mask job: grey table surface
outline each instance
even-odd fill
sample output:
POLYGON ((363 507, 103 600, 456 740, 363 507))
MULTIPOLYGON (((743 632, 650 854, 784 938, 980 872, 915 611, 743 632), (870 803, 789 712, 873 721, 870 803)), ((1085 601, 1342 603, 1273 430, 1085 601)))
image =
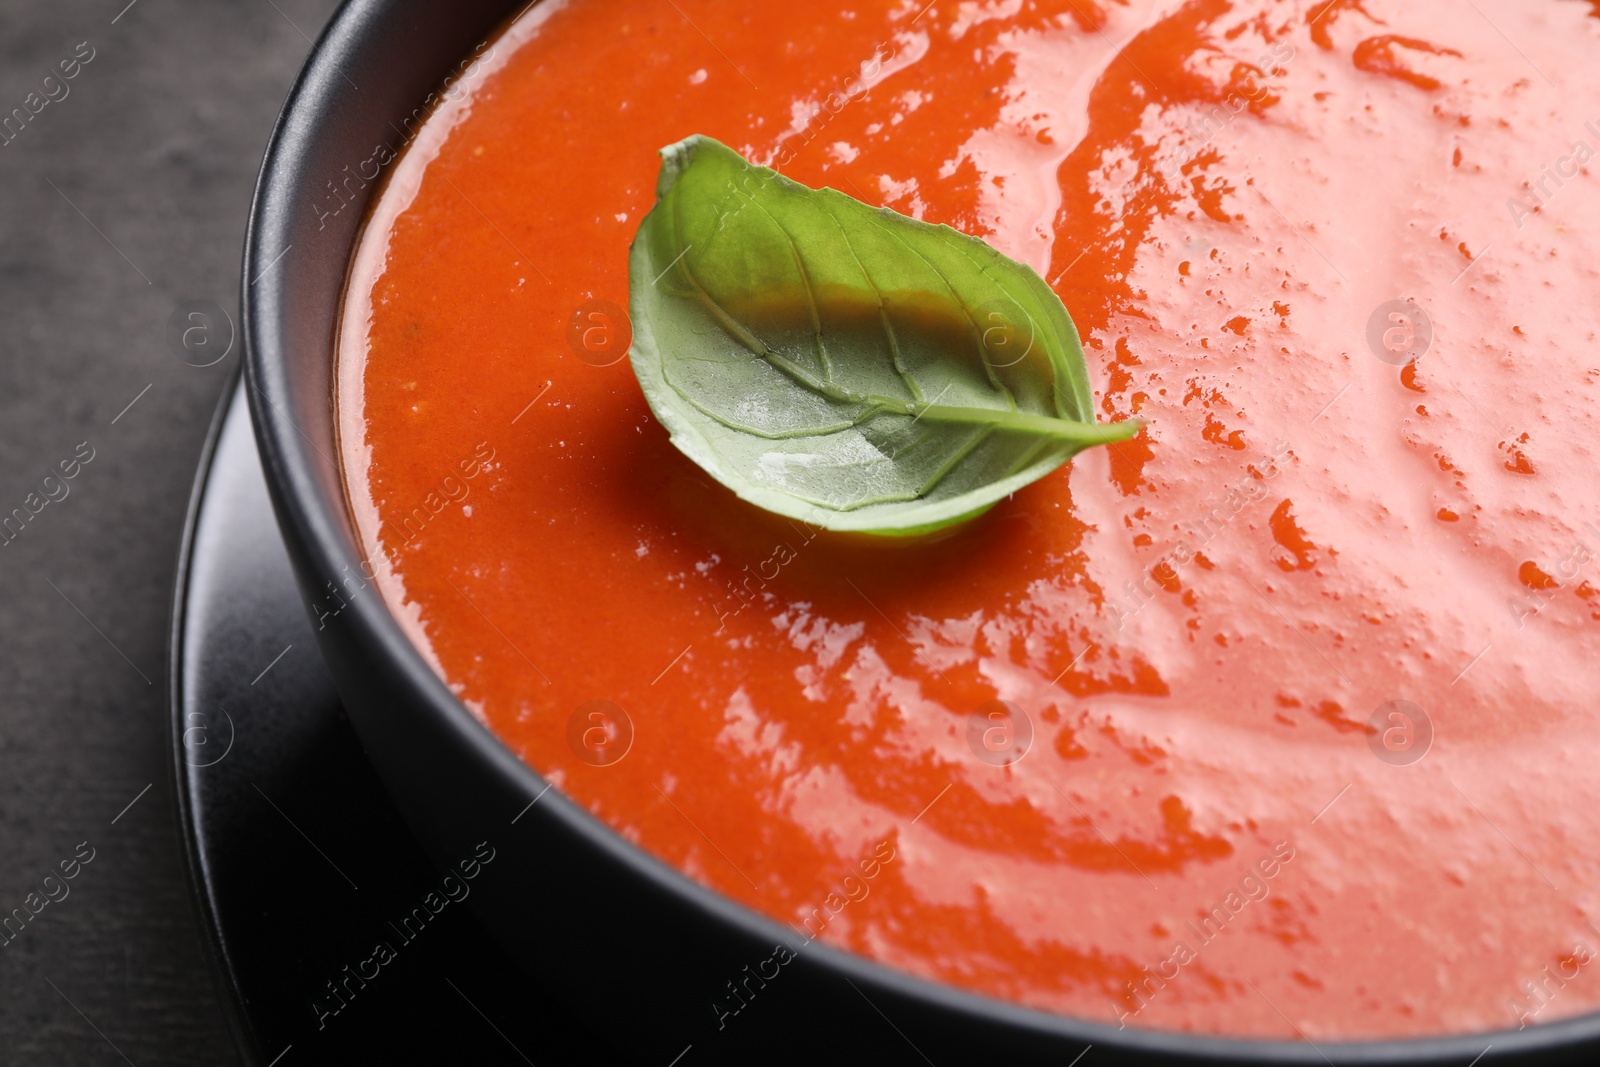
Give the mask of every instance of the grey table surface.
POLYGON ((179 303, 207 299, 237 317, 240 254, 250 194, 270 127, 307 51, 335 6, 332 0, 0 0, 0 116, 36 108, 26 126, 0 146, 0 516, 19 506, 38 513, 0 546, 0 912, 39 908, 12 938, 0 940, 0 1064, 212 1064, 237 1062, 208 972, 182 863, 163 728, 167 625, 182 522, 206 426, 239 351, 204 369, 180 361, 168 341, 168 320, 179 303), (70 481, 44 481, 60 464, 93 450, 70 481), (92 852, 71 881, 44 882, 61 864, 92 852), (61 62, 84 56, 72 79, 42 82, 61 62))

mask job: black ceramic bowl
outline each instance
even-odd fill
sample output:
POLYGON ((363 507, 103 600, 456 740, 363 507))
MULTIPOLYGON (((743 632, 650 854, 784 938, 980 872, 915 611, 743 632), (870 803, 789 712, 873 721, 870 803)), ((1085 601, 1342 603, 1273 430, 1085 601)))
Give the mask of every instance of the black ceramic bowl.
POLYGON ((807 946, 763 985, 749 976, 781 945, 800 947, 794 931, 718 896, 634 847, 545 783, 471 716, 417 653, 366 578, 335 459, 332 375, 333 338, 352 243, 378 182, 369 179, 377 145, 399 147, 399 131, 451 68, 523 6, 497 0, 348 0, 316 45, 273 131, 253 204, 245 253, 243 303, 249 400, 273 503, 323 654, 371 759, 425 849, 442 869, 471 857, 482 841, 495 857, 473 883, 480 919, 586 1024, 635 1048, 643 1064, 785 1061, 1071 1064, 1092 1045, 1084 1063, 1417 1064, 1592 1061, 1600 1045, 1600 1017, 1591 1016, 1522 1031, 1391 1043, 1298 1043, 1231 1040, 1132 1030, 1041 1013, 923 981, 819 944, 807 946), (729 1004, 732 982, 748 1007, 720 1019, 712 1001, 729 1004))

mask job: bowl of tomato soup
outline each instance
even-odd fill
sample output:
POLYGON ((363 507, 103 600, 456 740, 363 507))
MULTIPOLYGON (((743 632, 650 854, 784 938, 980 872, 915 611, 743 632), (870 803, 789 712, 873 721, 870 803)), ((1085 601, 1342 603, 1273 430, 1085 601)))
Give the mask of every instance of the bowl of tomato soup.
MULTIPOLYGON (((495 855, 471 897, 481 919, 579 1018, 663 1062, 881 1057, 904 1062, 1445 1063, 1578 1060, 1600 1047, 1600 904, 1587 888, 1600 860, 1600 733, 1592 721, 1593 562, 1600 549, 1583 396, 1599 388, 1587 249, 1600 215, 1584 184, 1600 131, 1569 102, 1593 98, 1600 21, 1588 3, 1309 2, 809 3, 779 7, 639 0, 433 3, 348 2, 317 44, 269 143, 250 221, 243 290, 249 397, 273 501, 324 656, 371 758, 418 837, 441 868, 495 855), (701 132, 796 181, 978 236, 1044 278, 1077 322, 1102 420, 1143 419, 1139 438, 1089 452, 961 526, 909 541, 837 534, 746 505, 670 445, 630 370, 628 245, 655 198, 659 149, 701 132)), ((307 990, 313 1013, 338 991, 307 990)))

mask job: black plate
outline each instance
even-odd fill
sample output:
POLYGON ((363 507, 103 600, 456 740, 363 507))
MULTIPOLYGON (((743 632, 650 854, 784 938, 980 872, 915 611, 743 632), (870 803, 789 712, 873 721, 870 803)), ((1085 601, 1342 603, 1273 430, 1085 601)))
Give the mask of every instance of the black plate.
POLYGON ((230 1023, 247 1063, 254 1067, 331 1063, 546 1064, 620 1061, 604 1043, 576 1031, 541 987, 500 952, 464 908, 440 893, 436 916, 426 905, 443 880, 412 839, 363 753, 325 671, 271 511, 241 386, 234 386, 222 401, 197 478, 181 556, 171 639, 171 753, 191 880, 230 1023), (395 954, 387 964, 368 963, 381 941, 395 954), (398 929, 418 906, 429 916, 398 929), (344 1007, 326 993, 328 982, 338 984, 344 1007))

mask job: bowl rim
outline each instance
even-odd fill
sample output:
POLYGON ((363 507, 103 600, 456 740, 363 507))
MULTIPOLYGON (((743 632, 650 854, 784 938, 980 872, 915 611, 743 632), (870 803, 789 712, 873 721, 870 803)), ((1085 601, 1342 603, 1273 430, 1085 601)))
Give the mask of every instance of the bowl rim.
MULTIPOLYGON (((358 564, 344 500, 326 501, 316 482, 317 449, 293 420, 292 361, 272 325, 287 300, 286 278, 293 264, 274 272, 282 242, 270 240, 291 230, 289 217, 302 186, 297 170, 323 132, 325 119, 345 87, 342 75, 380 23, 416 0, 343 0, 311 48, 274 124, 251 198, 240 278, 244 380, 257 444, 280 530, 326 576, 358 564)), ((1575 1052, 1582 1045, 1600 1043, 1600 1011, 1526 1028, 1376 1040, 1289 1041, 1128 1027, 1032 1008, 914 975, 815 939, 802 946, 815 967, 838 977, 983 1024, 1008 1028, 1023 1036, 1191 1063, 1304 1064, 1440 1064, 1575 1052)), ((373 651, 485 768, 532 802, 552 785, 516 755, 463 705, 427 663, 379 596, 357 597, 339 614, 353 640, 373 651)), ((623 871, 753 939, 792 945, 794 930, 697 882, 626 839, 557 789, 545 813, 604 853, 623 871)), ((541 1, 504 0, 506 17, 541 1)), ((363 208, 385 183, 375 182, 363 208)))

